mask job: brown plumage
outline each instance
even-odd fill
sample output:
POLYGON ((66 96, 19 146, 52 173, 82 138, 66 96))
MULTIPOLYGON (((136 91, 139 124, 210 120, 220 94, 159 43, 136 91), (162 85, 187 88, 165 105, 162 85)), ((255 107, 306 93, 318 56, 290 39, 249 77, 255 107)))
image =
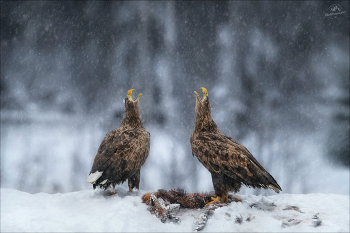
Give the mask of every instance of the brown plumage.
POLYGON ((260 164, 246 148, 235 141, 231 138, 221 133, 217 126, 211 117, 211 112, 208 94, 206 89, 202 87, 203 93, 203 99, 200 98, 196 91, 196 119, 195 128, 190 140, 191 144, 192 152, 211 174, 215 192, 218 197, 213 202, 219 201, 221 196, 223 202, 227 202, 228 191, 238 192, 243 184, 250 187, 257 188, 272 189, 277 193, 282 190, 275 180, 260 164))
MULTIPOLYGON (((98 186, 102 188, 107 189, 111 184, 114 191, 115 185, 122 183, 128 179, 129 192, 132 192, 133 187, 139 189, 140 175, 140 170, 145 161, 148 156, 150 148, 150 133, 145 130, 139 116, 139 97, 143 94, 139 94, 138 98, 134 102, 132 99, 132 93, 134 89, 128 90, 127 98, 125 98, 125 115, 121 125, 119 128, 112 131, 105 136, 99 148, 90 173, 86 181, 92 184, 94 189, 98 186)), ((111 194, 115 194, 113 190, 111 194)))

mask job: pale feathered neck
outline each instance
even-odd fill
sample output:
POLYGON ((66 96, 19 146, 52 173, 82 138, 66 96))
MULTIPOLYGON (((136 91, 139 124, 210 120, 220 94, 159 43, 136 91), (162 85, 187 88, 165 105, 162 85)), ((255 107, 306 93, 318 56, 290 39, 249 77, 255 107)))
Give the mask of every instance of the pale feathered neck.
POLYGON ((139 127, 143 128, 143 125, 140 118, 138 113, 135 111, 126 111, 125 114, 124 118, 121 125, 122 126, 128 128, 126 127, 135 128, 139 127))

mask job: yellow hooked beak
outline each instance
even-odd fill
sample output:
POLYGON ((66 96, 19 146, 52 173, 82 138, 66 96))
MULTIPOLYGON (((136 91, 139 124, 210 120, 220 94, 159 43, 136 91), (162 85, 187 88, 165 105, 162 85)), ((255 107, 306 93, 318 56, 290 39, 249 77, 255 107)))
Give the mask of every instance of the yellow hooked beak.
POLYGON ((138 100, 142 94, 143 93, 140 93, 135 101, 139 101, 138 100))
MULTIPOLYGON (((129 91, 128 89, 127 96, 127 97, 129 101, 133 101, 132 96, 132 92, 136 89, 130 89, 129 91)), ((140 97, 142 94, 143 93, 140 93, 135 101, 137 101, 140 97)))
POLYGON ((201 87, 203 94, 203 99, 206 97, 208 97, 208 93, 206 88, 202 87, 201 87))
MULTIPOLYGON (((203 94, 203 99, 207 97, 208 97, 208 93, 206 88, 202 87, 201 86, 203 94)), ((200 98, 197 92, 195 91, 193 92, 197 95, 196 96, 200 98)))
POLYGON ((195 90, 194 92, 198 98, 200 98, 197 92, 195 90))

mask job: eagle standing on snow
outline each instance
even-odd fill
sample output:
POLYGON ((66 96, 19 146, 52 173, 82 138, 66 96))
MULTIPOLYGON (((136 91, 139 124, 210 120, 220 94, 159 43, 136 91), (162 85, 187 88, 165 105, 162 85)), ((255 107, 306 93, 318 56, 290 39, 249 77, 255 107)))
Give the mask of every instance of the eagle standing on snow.
POLYGON ((92 184, 94 189, 98 186, 106 190, 112 184, 112 196, 114 193, 114 189, 116 185, 122 183, 128 179, 128 183, 129 191, 132 192, 133 188, 139 189, 140 175, 140 170, 145 161, 148 156, 150 149, 150 133, 145 130, 139 116, 139 97, 143 94, 140 94, 134 102, 132 98, 132 93, 135 89, 130 89, 127 94, 127 98, 125 98, 125 115, 121 125, 119 128, 112 131, 105 136, 99 148, 90 173, 86 181, 92 184))
POLYGON ((192 152, 211 174, 214 187, 217 198, 213 198, 207 205, 220 201, 227 203, 228 193, 230 191, 238 192, 243 184, 249 187, 257 188, 272 189, 278 193, 282 190, 275 180, 260 164, 246 148, 220 132, 217 126, 211 117, 211 112, 208 94, 207 90, 202 87, 203 95, 203 99, 201 99, 196 91, 196 106, 195 110, 196 114, 196 119, 195 128, 190 140, 191 144, 192 152))

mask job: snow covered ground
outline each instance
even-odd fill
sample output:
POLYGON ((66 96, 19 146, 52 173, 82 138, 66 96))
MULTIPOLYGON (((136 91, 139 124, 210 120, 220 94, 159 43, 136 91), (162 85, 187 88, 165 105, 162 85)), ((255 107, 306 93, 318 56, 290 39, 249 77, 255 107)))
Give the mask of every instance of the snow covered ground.
MULTIPOLYGON (((12 189, 1 189, 1 232, 48 232, 52 231, 61 232, 106 232, 110 231, 117 232, 139 232, 143 231, 160 232, 186 232, 193 231, 194 223, 198 217, 201 210, 193 210, 181 209, 177 214, 181 221, 177 223, 169 222, 163 223, 154 215, 147 210, 148 206, 141 202, 141 196, 147 192, 142 190, 129 193, 124 187, 117 187, 116 195, 110 196, 100 190, 85 190, 63 194, 51 194, 43 193, 31 194, 12 189)), ((240 195, 243 201, 235 203, 216 209, 208 220, 203 232, 314 232, 349 232, 349 196, 345 195, 313 193, 315 194, 281 194, 268 196, 240 195)))

